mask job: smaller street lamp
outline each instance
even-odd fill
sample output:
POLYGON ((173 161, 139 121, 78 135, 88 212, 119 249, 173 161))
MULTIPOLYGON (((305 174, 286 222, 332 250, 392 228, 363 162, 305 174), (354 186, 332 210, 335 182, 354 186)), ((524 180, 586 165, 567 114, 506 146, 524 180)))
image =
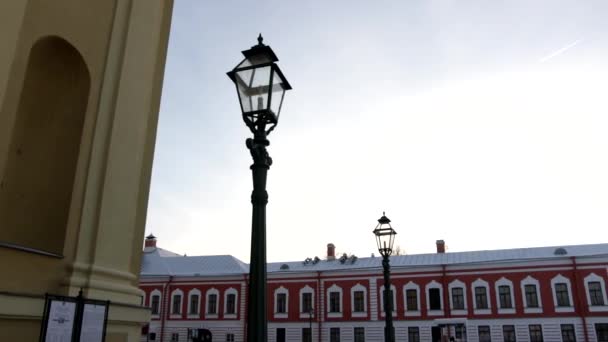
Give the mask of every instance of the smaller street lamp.
POLYGON ((391 220, 386 217, 383 211, 383 216, 378 220, 378 224, 373 232, 375 234, 379 253, 382 255, 383 259, 382 263, 384 276, 384 293, 383 297, 385 316, 385 342, 394 342, 395 340, 394 329, 392 319, 392 302, 390 297, 391 293, 390 278, 390 269, 389 258, 392 253, 395 236, 397 234, 390 224, 391 220))

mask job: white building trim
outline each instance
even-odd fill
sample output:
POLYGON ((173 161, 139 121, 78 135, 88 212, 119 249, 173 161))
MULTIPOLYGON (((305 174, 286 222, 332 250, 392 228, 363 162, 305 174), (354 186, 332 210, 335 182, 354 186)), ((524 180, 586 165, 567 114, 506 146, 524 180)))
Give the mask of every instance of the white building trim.
POLYGON ((273 315, 274 313, 274 318, 283 319, 284 319, 288 318, 289 308, 289 293, 288 289, 282 286, 281 286, 274 290, 274 308, 273 315), (281 313, 278 312, 278 295, 280 294, 285 294, 285 312, 281 313))
POLYGON ((209 319, 210 318, 218 318, 219 314, 218 315, 219 309, 219 301, 220 299, 219 294, 219 290, 218 290, 214 288, 211 288, 206 291, 205 298, 206 298, 205 305, 205 318, 209 319), (216 302, 215 311, 214 313, 210 313, 210 296, 215 294, 216 298, 216 302))
POLYGON ((457 278, 448 284, 448 290, 450 310, 451 315, 465 315, 468 313, 466 284, 459 280, 457 278), (463 309, 453 309, 453 298, 452 289, 461 287, 463 295, 463 309))
POLYGON ((330 318, 339 318, 343 317, 343 313, 344 309, 343 304, 343 289, 335 284, 331 285, 327 290, 326 297, 327 317, 330 318), (339 294, 339 301, 340 311, 338 312, 330 312, 331 307, 330 296, 331 292, 338 292, 339 294))
POLYGON ((154 318, 160 318, 160 317, 162 310, 162 299, 163 301, 161 290, 160 292, 157 288, 150 293, 149 300, 149 306, 151 310, 152 308, 152 301, 154 296, 158 296, 159 299, 158 304, 158 313, 154 314, 155 313, 151 313, 151 317, 154 318))
POLYGON ((410 281, 404 286, 403 291, 404 301, 405 313, 404 311, 405 316, 421 316, 421 308, 420 297, 421 295, 420 290, 420 286, 412 281, 410 281), (416 298, 417 304, 416 309, 418 310, 410 310, 407 306, 407 290, 415 290, 416 292, 416 298))
POLYGON ((572 289, 570 279, 560 274, 551 279, 551 288, 554 306, 556 312, 574 312, 574 307, 573 302, 574 304, 572 293, 572 289), (558 306, 556 291, 556 284, 561 283, 566 284, 568 295, 569 306, 558 306))
POLYGON ((201 305, 200 307, 201 299, 202 295, 200 290, 198 289, 193 289, 188 292, 187 307, 187 317, 190 318, 198 318, 200 315, 200 311, 201 305), (192 313, 192 300, 191 300, 193 295, 198 295, 198 302, 197 309, 195 313, 192 313))
POLYGON ((310 313, 304 311, 303 294, 306 293, 310 293, 311 295, 311 303, 313 311, 312 318, 314 318, 316 310, 315 305, 315 292, 313 288, 308 285, 305 285, 304 287, 299 290, 299 304, 300 318, 311 318, 310 313))
POLYGON ((238 292, 235 288, 231 287, 224 291, 223 317, 227 319, 235 319, 237 318, 238 308, 238 292), (228 311, 228 295, 234 295, 235 300, 234 301, 234 313, 227 313, 228 311))
POLYGON ((536 279, 529 275, 521 281, 520 284, 522 296, 522 301, 524 309, 524 313, 543 313, 542 305, 542 301, 540 287, 540 282, 536 279), (534 285, 535 287, 536 295, 538 303, 538 307, 528 307, 526 299, 526 295, 525 288, 526 285, 534 285))
POLYGON ((490 293, 490 287, 488 282, 480 278, 479 278, 473 282, 471 286, 472 300, 474 308, 474 314, 478 315, 482 315, 491 314, 492 304, 490 293), (484 287, 486 292, 486 298, 487 308, 478 308, 477 303, 475 289, 477 287, 484 287))
POLYGON ((444 314, 444 307, 445 309, 443 294, 443 289, 442 284, 434 280, 430 281, 425 287, 426 300, 427 306, 427 316, 440 316, 444 314), (440 303, 440 310, 430 310, 430 289, 439 289, 440 303))
POLYGON ((606 292, 606 288, 604 279, 594 273, 590 273, 587 277, 584 278, 585 294, 586 292, 587 303, 589 307, 590 312, 608 312, 608 302, 606 292), (589 291, 589 282, 600 282, 601 291, 603 299, 603 305, 591 305, 591 299, 589 291))
MULTIPOLYGON (((384 298, 384 285, 382 285, 378 287, 378 291, 380 304, 380 313, 381 317, 385 317, 384 298)), ((392 298, 393 303, 392 314, 393 317, 396 317, 397 314, 395 308, 397 306, 396 295, 396 289, 395 285, 391 284, 392 298)))
POLYGON ((169 309, 170 318, 181 318, 183 311, 183 305, 184 295, 182 290, 178 288, 178 289, 173 290, 170 297, 171 299, 169 309), (174 307, 174 303, 176 300, 176 296, 180 296, 179 299, 179 313, 175 314, 173 309, 174 307))
POLYGON ((499 314, 514 314, 516 311, 516 304, 514 294, 513 284, 512 281, 504 277, 502 277, 497 281, 495 283, 496 302, 499 314), (502 308, 500 304, 500 298, 499 287, 502 286, 508 286, 510 291, 510 301, 513 308, 502 308))
POLYGON ((366 317, 368 312, 367 311, 368 304, 367 293, 367 288, 359 283, 356 284, 356 285, 351 288, 351 317, 366 317), (363 311, 360 312, 354 311, 355 307, 355 300, 354 293, 357 291, 362 291, 363 293, 363 311))

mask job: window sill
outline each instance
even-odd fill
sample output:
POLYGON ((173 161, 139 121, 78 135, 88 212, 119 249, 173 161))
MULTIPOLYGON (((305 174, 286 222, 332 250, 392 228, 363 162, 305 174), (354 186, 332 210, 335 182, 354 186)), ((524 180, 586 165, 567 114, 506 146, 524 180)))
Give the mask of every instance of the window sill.
POLYGON ((406 316, 421 316, 421 311, 419 310, 408 310, 410 311, 405 311, 404 314, 406 316))
POLYGON ((330 318, 342 318, 343 316, 342 312, 329 312, 328 314, 327 312, 327 317, 330 318))
POLYGON ((207 313, 205 316, 206 319, 216 319, 218 318, 218 314, 211 314, 207 313))
POLYGON ((443 310, 428 310, 427 313, 428 316, 440 316, 444 315, 444 314, 443 310))
POLYGON ((190 313, 192 314, 188 314, 187 317, 189 319, 198 319, 200 317, 198 313, 190 313))
POLYGON ((352 312, 351 315, 351 317, 367 317, 367 312, 352 312))
POLYGON ((524 313, 529 314, 542 313, 543 311, 542 307, 533 307, 531 308, 524 308, 524 313))
POLYGON ((453 315, 466 315, 468 314, 468 310, 466 309, 459 309, 455 310, 451 310, 450 314, 453 315))
POLYGON ((236 313, 232 314, 224 314, 223 318, 226 319, 236 319, 237 317, 236 313))
POLYGON ((608 312, 608 306, 603 305, 605 306, 595 305, 597 306, 589 306, 589 311, 592 312, 608 312))
POLYGON ((310 318, 312 317, 314 319, 315 318, 315 314, 314 314, 311 316, 308 312, 301 312, 299 317, 302 318, 310 318))
POLYGON ((574 307, 570 306, 559 306, 555 307, 555 312, 575 312, 574 307))
POLYGON ((288 313, 274 313, 274 318, 283 319, 289 318, 288 317, 288 313))
POLYGON ((490 308, 486 308, 488 309, 474 309, 474 314, 479 315, 488 315, 492 313, 490 308))
POLYGON ((498 310, 498 314, 515 314, 516 311, 515 308, 499 308, 498 310))
POLYGON ((180 314, 170 314, 169 318, 172 319, 181 319, 182 317, 182 315, 180 314))

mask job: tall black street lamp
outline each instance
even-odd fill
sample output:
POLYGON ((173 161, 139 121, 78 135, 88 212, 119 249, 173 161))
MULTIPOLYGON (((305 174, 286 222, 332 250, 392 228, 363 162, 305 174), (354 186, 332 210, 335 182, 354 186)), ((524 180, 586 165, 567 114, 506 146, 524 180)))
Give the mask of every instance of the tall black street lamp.
POLYGON ((384 274, 384 292, 383 299, 385 315, 385 330, 384 334, 385 338, 385 342, 395 342, 395 337, 392 316, 393 306, 392 308, 390 277, 390 269, 389 258, 392 252, 396 231, 391 227, 389 219, 384 215, 378 220, 378 224, 373 232, 376 237, 379 252, 383 258, 382 262, 384 274))
POLYGON ((267 336, 266 269, 266 205, 268 201, 268 195, 266 189, 267 171, 273 162, 266 149, 269 144, 267 137, 277 124, 285 92, 292 89, 276 63, 278 59, 270 47, 262 43, 263 39, 260 33, 258 44, 247 50, 241 52, 246 58, 227 74, 235 84, 239 98, 243 120, 253 134, 253 139, 249 138, 245 142, 253 158, 253 163, 251 167, 253 179, 253 188, 251 199, 253 209, 252 214, 252 229, 248 299, 247 324, 247 340, 251 342, 259 342, 266 341, 267 336))

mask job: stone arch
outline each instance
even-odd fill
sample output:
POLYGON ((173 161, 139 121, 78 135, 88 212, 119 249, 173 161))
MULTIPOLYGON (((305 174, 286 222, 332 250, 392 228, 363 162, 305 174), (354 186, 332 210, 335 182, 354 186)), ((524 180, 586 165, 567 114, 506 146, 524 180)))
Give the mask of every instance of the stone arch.
POLYGON ((16 246, 63 255, 75 177, 91 84, 90 73, 82 56, 73 45, 58 36, 46 36, 35 42, 30 50, 9 147, 9 152, 0 182, 0 221, 4 223, 0 233, 0 240, 16 246))

